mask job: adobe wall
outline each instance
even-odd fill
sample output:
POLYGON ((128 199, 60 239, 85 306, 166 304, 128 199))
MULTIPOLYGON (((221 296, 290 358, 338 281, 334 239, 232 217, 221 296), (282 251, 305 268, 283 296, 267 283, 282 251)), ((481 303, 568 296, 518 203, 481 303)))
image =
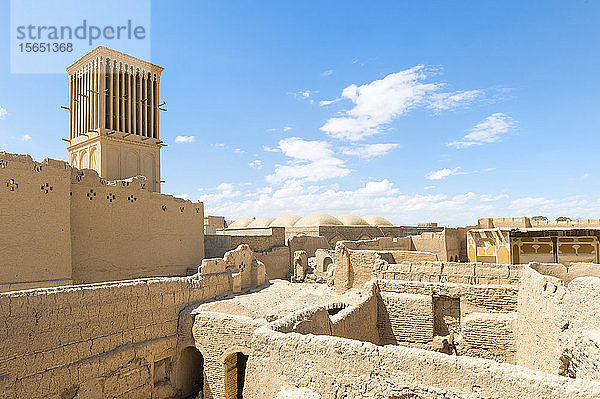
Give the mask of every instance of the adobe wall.
POLYGON ((290 333, 324 335, 348 338, 377 344, 380 340, 377 325, 378 288, 374 282, 370 282, 365 288, 365 298, 358 303, 353 305, 341 303, 335 303, 327 305, 310 307, 296 312, 272 323, 272 328, 277 331, 285 333, 290 333))
POLYGON ((419 235, 410 236, 413 244, 414 250, 424 252, 431 252, 438 255, 439 260, 444 261, 466 261, 466 230, 462 229, 446 228, 442 231, 438 232, 424 232, 419 235))
POLYGON ((223 235, 209 234, 204 234, 204 258, 220 258, 228 251, 232 248, 232 241, 230 236, 223 235))
POLYGON ((275 247, 285 246, 286 242, 285 235, 285 228, 281 227, 272 227, 270 228, 250 228, 230 229, 218 231, 218 234, 226 235, 231 237, 232 247, 234 248, 242 244, 248 244, 253 251, 266 251, 275 247))
POLYGON ((362 288, 364 284, 372 278, 375 271, 378 270, 383 263, 399 263, 407 261, 433 261, 438 259, 435 254, 424 252, 392 250, 383 251, 373 250, 353 250, 348 248, 345 242, 339 242, 336 246, 334 258, 335 267, 334 272, 334 289, 339 292, 352 288, 362 288))
MULTIPOLYGON (((597 332, 600 328, 600 306, 597 301, 600 291, 600 277, 576 277, 566 284, 558 278, 541 274, 532 268, 524 267, 518 302, 517 358, 517 364, 536 370, 573 377, 596 379, 600 378, 600 337, 597 332)), ((550 265, 545 265, 545 271, 550 265)))
POLYGON ((508 285, 501 285, 446 283, 403 280, 402 272, 393 277, 391 272, 387 271, 385 280, 377 280, 381 298, 379 306, 378 327, 382 345, 393 344, 432 349, 434 336, 447 336, 451 330, 460 336, 461 340, 458 344, 458 354, 486 358, 502 362, 515 363, 515 340, 518 287, 508 285), (447 304, 454 304, 455 308, 449 309, 447 304))
POLYGON ((255 252, 255 255, 258 260, 265 264, 267 275, 269 279, 287 279, 291 274, 290 251, 289 247, 286 246, 270 248, 269 250, 260 252, 255 252))
POLYGON ((332 248, 327 241, 325 237, 319 236, 297 235, 299 236, 294 236, 288 239, 288 245, 290 249, 290 253, 292 254, 296 251, 302 250, 306 252, 309 257, 315 257, 317 249, 330 249, 332 248))
POLYGON ((572 263, 567 266, 563 264, 531 262, 527 265, 541 274, 555 277, 561 280, 565 283, 570 283, 574 278, 590 276, 600 277, 600 265, 592 263, 572 263))
MULTIPOLYGON (((544 374, 507 364, 500 364, 489 360, 458 356, 452 356, 420 349, 389 345, 377 346, 371 343, 337 337, 278 332, 276 322, 257 329, 251 342, 253 355, 248 364, 244 397, 255 398, 271 398, 291 392, 307 398, 318 397, 322 399, 377 397, 411 397, 427 399, 439 398, 481 399, 493 397, 508 399, 534 398, 559 399, 568 398, 588 399, 600 397, 600 383, 587 380, 576 380, 544 374)), ((292 315, 280 320, 282 324, 291 324, 296 315, 292 315)))
POLYGON ((236 398, 229 393, 235 392, 237 387, 227 386, 231 381, 226 378, 226 371, 224 366, 228 357, 236 352, 241 352, 247 356, 251 355, 251 341, 254 330, 266 322, 265 320, 248 318, 250 317, 213 312, 202 311, 194 314, 192 332, 193 340, 190 344, 199 350, 204 359, 204 372, 205 376, 204 391, 204 398, 221 399, 236 398))
POLYGON ((562 330, 567 324, 567 320, 562 311, 562 303, 567 289, 558 278, 549 276, 545 276, 528 267, 524 267, 523 269, 518 301, 518 325, 516 345, 516 360, 517 364, 533 369, 557 375, 561 367, 559 359, 562 351, 559 342, 562 330))
POLYGON ((509 265, 474 262, 465 263, 430 261, 408 261, 401 264, 384 263, 377 269, 374 275, 381 279, 449 283, 458 283, 474 285, 518 285, 521 278, 521 273, 524 267, 520 265, 509 265))
POLYGON ((43 163, 34 162, 30 156, 10 154, 0 151, 0 217, 2 224, 0 231, 0 292, 23 289, 71 284, 71 261, 70 204, 69 199, 71 176, 71 168, 64 162, 46 159, 43 163))
POLYGON ((95 171, 87 169, 83 171, 74 170, 71 188, 71 221, 73 282, 84 283, 158 276, 182 276, 195 271, 202 261, 204 254, 204 226, 203 203, 197 203, 167 195, 149 192, 144 177, 110 183, 102 182, 95 171))
POLYGON ((178 316, 181 310, 189 304, 225 295, 231 292, 231 272, 201 276, 159 278, 32 290, 0 294, 0 314, 5 326, 0 331, 0 390, 5 398, 61 398, 72 397, 99 398, 103 397, 128 398, 167 397, 175 392, 173 387, 155 380, 154 369, 157 364, 174 361, 176 353, 178 316))
POLYGON ((126 181, 107 182, 99 178, 95 171, 74 169, 64 162, 46 159, 43 163, 34 162, 29 156, 9 154, 2 152, 0 156, 0 213, 7 228, 0 230, 0 291, 126 279, 142 277, 184 275, 194 271, 202 261, 204 253, 203 224, 203 204, 150 192, 143 177, 133 178, 126 181))

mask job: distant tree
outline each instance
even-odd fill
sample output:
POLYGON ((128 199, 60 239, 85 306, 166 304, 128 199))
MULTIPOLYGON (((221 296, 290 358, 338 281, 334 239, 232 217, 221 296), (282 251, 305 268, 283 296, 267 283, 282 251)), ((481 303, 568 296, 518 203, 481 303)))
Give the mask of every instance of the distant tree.
POLYGON ((556 222, 567 222, 572 220, 571 218, 563 216, 556 218, 556 222))
POLYGON ((531 219, 531 220, 536 221, 548 221, 548 218, 544 216, 539 215, 537 216, 533 216, 531 219))

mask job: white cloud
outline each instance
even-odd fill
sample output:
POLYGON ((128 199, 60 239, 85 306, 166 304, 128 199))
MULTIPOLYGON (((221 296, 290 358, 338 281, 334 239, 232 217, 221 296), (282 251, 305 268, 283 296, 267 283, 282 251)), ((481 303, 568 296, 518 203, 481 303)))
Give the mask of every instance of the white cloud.
POLYGON ((477 145, 481 145, 500 141, 503 135, 514 129, 515 125, 515 121, 508 115, 501 113, 494 113, 470 129, 468 134, 464 136, 461 140, 449 143, 448 145, 458 148, 462 148, 477 145))
POLYGON ((459 171, 460 167, 457 167, 453 169, 446 168, 434 171, 430 171, 430 172, 426 174, 425 178, 429 180, 440 180, 445 178, 449 176, 457 174, 459 171))
POLYGON ((323 100, 319 101, 319 105, 321 106, 325 106, 333 104, 337 102, 341 101, 341 98, 337 98, 339 99, 329 100, 323 100))
POLYGON ((324 141, 309 141, 294 137, 279 140, 279 149, 288 157, 293 159, 288 161, 286 165, 276 165, 274 173, 265 177, 269 183, 275 184, 283 182, 290 179, 296 179, 304 181, 319 181, 332 178, 337 178, 345 176, 349 174, 350 170, 345 167, 344 161, 335 157, 330 144, 324 141))
POLYGON ((225 144, 221 143, 214 143, 216 144, 212 144, 216 147, 224 148, 225 146, 225 144))
POLYGON ((266 146, 264 146, 262 147, 263 151, 268 152, 278 152, 281 151, 277 148, 274 148, 266 146))
POLYGON ((241 196, 242 194, 241 190, 236 190, 234 185, 230 183, 222 183, 215 188, 210 190, 213 193, 204 194, 199 196, 198 200, 200 201, 209 203, 222 202, 226 200, 232 200, 241 196))
POLYGON ((321 127, 322 131, 335 138, 356 141, 379 133, 386 129, 393 120, 419 106, 424 106, 438 111, 454 109, 462 105, 467 105, 484 93, 479 90, 448 92, 439 92, 446 85, 442 83, 429 83, 425 80, 434 74, 431 70, 421 64, 412 68, 388 75, 381 79, 359 86, 353 84, 343 89, 341 98, 333 100, 324 100, 319 103, 323 107, 342 99, 350 100, 354 104, 353 108, 331 118, 321 127))
POLYGON ((485 194, 484 195, 480 195, 479 200, 483 202, 491 202, 500 201, 498 200, 509 198, 509 196, 505 194, 502 194, 494 196, 485 194))
POLYGON ((268 132, 287 132, 293 129, 291 126, 287 126, 287 125, 281 128, 271 128, 265 130, 268 132))
POLYGON ((297 98, 300 98, 307 99, 315 94, 316 94, 319 92, 315 90, 299 90, 299 91, 288 93, 290 94, 297 98))
POLYGON ((334 70, 333 69, 329 69, 324 71, 320 74, 323 76, 329 76, 333 74, 334 72, 334 70))
POLYGON ((393 119, 405 113, 424 100, 428 93, 434 92, 440 86, 432 83, 422 83, 427 75, 424 66, 420 65, 400 72, 390 74, 380 80, 376 80, 370 83, 359 86, 353 84, 343 89, 341 97, 350 100, 356 106, 345 112, 343 116, 331 117, 320 129, 333 137, 340 139, 357 140, 379 133, 385 125, 390 123, 393 119))
POLYGON ((312 185, 296 179, 285 181, 279 189, 256 189, 234 198, 225 198, 219 195, 203 196, 207 213, 224 215, 229 218, 271 216, 279 216, 291 213, 302 215, 317 212, 335 214, 350 213, 360 215, 377 214, 387 218, 397 224, 412 224, 426 220, 434 220, 442 223, 460 225, 473 224, 481 215, 491 216, 500 209, 500 202, 492 204, 480 201, 480 195, 468 192, 450 197, 444 194, 435 194, 403 193, 387 179, 368 182, 363 186, 353 190, 344 190, 335 185, 312 185))
POLYGON ((257 160, 259 159, 255 160, 254 160, 247 164, 252 168, 258 169, 262 169, 263 165, 263 164, 262 160, 257 160))
POLYGON ((8 114, 7 110, 4 107, 0 106, 0 119, 1 119, 5 118, 8 114))
POLYGON ((360 158, 369 160, 386 155, 392 150, 399 146, 399 144, 387 144, 380 143, 376 144, 369 144, 357 146, 350 148, 344 148, 340 151, 346 155, 352 155, 360 157, 360 158))
POLYGON ((184 136, 178 135, 180 136, 176 136, 175 142, 178 143, 191 143, 195 141, 195 136, 191 135, 192 136, 184 136))
POLYGON ((234 151, 234 153, 245 153, 245 151, 240 148, 235 148, 234 151))
POLYGON ((489 172, 495 170, 495 168, 487 168, 479 170, 467 171, 463 171, 460 167, 456 167, 452 169, 446 168, 434 171, 430 171, 430 172, 426 174, 425 178, 429 180, 440 180, 452 175, 465 175, 476 174, 484 172, 489 172))
POLYGON ((366 183, 365 187, 361 188, 355 192, 359 194, 370 195, 390 195, 398 193, 400 190, 396 188, 393 188, 393 183, 389 182, 388 179, 384 179, 378 182, 376 181, 366 183))
POLYGON ((28 141, 32 139, 32 138, 29 134, 25 134, 22 136, 22 140, 24 141, 28 141))
POLYGON ((428 107, 438 112, 442 111, 455 109, 459 107, 463 107, 471 103, 479 97, 480 97, 485 93, 481 90, 470 90, 468 91, 460 91, 445 93, 436 93, 431 95, 430 102, 428 107))
POLYGON ((434 185, 427 185, 429 186, 425 186, 424 189, 424 190, 428 190, 436 188, 436 186, 434 185))

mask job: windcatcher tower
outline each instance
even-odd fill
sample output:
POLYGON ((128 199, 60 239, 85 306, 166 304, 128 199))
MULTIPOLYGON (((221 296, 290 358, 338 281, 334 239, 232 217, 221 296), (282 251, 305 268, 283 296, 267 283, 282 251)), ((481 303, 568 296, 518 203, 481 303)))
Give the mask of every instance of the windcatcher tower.
POLYGON ((159 100, 160 75, 164 68, 119 52, 103 47, 97 47, 68 67, 70 101, 69 106, 70 114, 68 148, 68 161, 73 167, 94 169, 106 180, 124 179, 143 174, 147 179, 149 191, 160 192, 160 149, 164 145, 160 139, 159 128, 159 116, 161 104, 159 100))

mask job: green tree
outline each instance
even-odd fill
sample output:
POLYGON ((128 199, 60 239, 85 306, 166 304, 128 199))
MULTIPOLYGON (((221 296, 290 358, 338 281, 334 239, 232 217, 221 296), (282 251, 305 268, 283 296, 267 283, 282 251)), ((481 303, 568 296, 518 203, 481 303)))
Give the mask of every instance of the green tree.
POLYGON ((530 219, 533 221, 548 221, 548 218, 544 216, 538 215, 539 216, 534 216, 530 219))
POLYGON ((556 218, 556 222, 567 222, 572 220, 571 218, 563 216, 556 218))

